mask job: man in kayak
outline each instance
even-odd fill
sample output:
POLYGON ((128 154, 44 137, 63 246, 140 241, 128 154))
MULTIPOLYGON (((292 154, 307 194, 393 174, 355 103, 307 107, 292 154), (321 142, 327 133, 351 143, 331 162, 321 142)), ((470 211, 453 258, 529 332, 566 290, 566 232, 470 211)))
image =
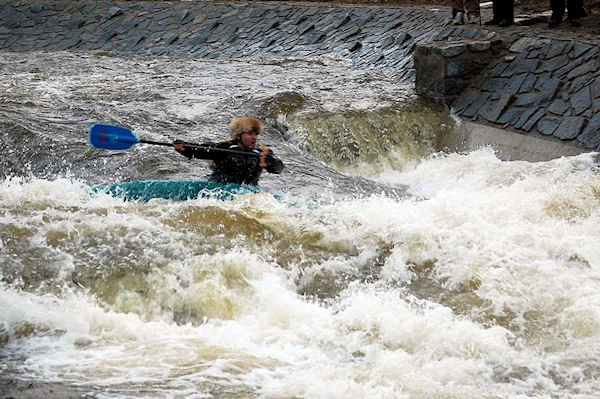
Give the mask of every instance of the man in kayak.
POLYGON ((177 140, 172 144, 178 152, 189 158, 195 158, 211 160, 212 173, 209 180, 221 183, 230 183, 256 185, 264 168, 270 173, 280 174, 284 168, 283 162, 273 154, 273 151, 263 146, 260 151, 256 148, 258 135, 263 131, 263 125, 259 120, 251 117, 240 117, 232 120, 228 125, 231 137, 218 143, 210 142, 199 145, 195 145, 177 140), (229 151, 219 151, 220 149, 229 151))

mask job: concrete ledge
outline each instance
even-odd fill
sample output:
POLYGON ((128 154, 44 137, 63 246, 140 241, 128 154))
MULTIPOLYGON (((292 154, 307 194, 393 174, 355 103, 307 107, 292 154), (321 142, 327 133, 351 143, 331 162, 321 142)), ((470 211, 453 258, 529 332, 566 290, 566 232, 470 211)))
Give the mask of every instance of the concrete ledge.
POLYGON ((577 155, 590 151, 559 142, 551 141, 546 139, 533 137, 518 133, 508 131, 467 121, 463 121, 457 134, 449 138, 445 145, 448 150, 459 152, 468 152, 488 146, 496 150, 498 157, 503 160, 521 160, 533 162, 546 161, 560 157, 577 155))

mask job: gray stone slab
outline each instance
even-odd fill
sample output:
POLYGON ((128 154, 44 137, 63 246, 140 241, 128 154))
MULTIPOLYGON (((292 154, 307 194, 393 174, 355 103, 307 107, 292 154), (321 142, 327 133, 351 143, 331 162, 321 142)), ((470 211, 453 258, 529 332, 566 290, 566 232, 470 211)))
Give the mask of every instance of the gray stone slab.
POLYGON ((494 66, 492 70, 488 73, 488 77, 491 78, 500 77, 510 64, 503 62, 494 66))
POLYGON ((551 72, 553 72, 569 64, 570 60, 568 56, 569 55, 563 54, 556 57, 554 57, 542 63, 543 68, 539 68, 544 71, 551 72))
POLYGON ((519 118, 518 119, 513 125, 513 127, 517 129, 521 129, 525 124, 538 110, 536 107, 529 107, 531 108, 526 108, 519 118))
POLYGON ((553 113, 553 114, 561 116, 565 114, 569 108, 569 106, 566 102, 561 99, 557 98, 552 102, 548 108, 547 108, 549 112, 553 113))
POLYGON ((487 93, 478 93, 477 97, 475 99, 463 112, 463 116, 470 118, 474 117, 476 115, 480 108, 482 108, 486 103, 490 97, 491 96, 487 93))
POLYGON ((538 122, 546 113, 544 109, 538 109, 525 123, 522 127, 522 130, 529 132, 533 129, 538 122))
POLYGON ((521 93, 525 93, 530 92, 534 89, 537 78, 537 75, 536 75, 532 73, 528 73, 530 74, 525 74, 525 78, 518 92, 521 93))
POLYGON ((448 77, 452 77, 465 76, 469 74, 472 70, 471 68, 472 64, 471 60, 467 60, 447 61, 445 67, 445 75, 448 77))
POLYGON ((589 74, 599 69, 598 68, 596 60, 592 60, 585 63, 577 67, 570 71, 567 75, 567 79, 571 80, 577 77, 587 74, 589 74))
POLYGON ((448 58, 450 58, 458 56, 464 53, 467 49, 467 44, 465 43, 450 43, 452 44, 447 44, 439 46, 439 50, 443 57, 448 58))
POLYGON ((594 47, 585 43, 575 42, 572 49, 572 53, 570 55, 574 58, 578 58, 580 57, 588 51, 594 47))
POLYGON ((113 5, 107 12, 107 18, 110 19, 114 18, 118 16, 123 15, 123 11, 121 8, 114 6, 113 5))
POLYGON ((591 84, 594 79, 594 78, 591 74, 587 74, 577 78, 572 81, 569 87, 569 92, 572 93, 580 91, 584 86, 587 86, 591 84))
POLYGON ((498 123, 505 126, 509 125, 513 125, 519 119, 523 113, 523 109, 513 108, 509 108, 504 112, 498 120, 497 123, 498 123))
POLYGON ((566 65, 555 71, 554 70, 553 76, 558 77, 565 77, 570 72, 574 69, 581 65, 583 63, 582 59, 577 59, 572 61, 571 61, 566 65))
POLYGON ((570 96, 570 103, 575 115, 579 115, 591 107, 592 103, 591 93, 589 87, 585 87, 576 93, 575 93, 570 96))
POLYGON ((586 62, 593 59, 598 59, 599 53, 600 55, 600 50, 598 47, 594 47, 591 51, 587 52, 583 57, 583 61, 586 62))
POLYGON ((524 107, 537 106, 537 105, 539 101, 539 94, 534 92, 529 92, 531 93, 527 93, 519 94, 516 98, 514 102, 514 105, 524 107))
POLYGON ((506 85, 508 81, 508 79, 504 78, 493 78, 491 79, 485 80, 481 88, 481 89, 485 91, 496 92, 501 92, 506 85))
POLYGON ((553 40, 546 55, 546 59, 551 59, 557 56, 562 55, 568 53, 568 47, 570 47, 571 43, 566 41, 559 41, 553 40))
POLYGON ((550 103, 553 99, 560 88, 563 82, 558 78, 549 78, 551 79, 540 80, 541 85, 539 88, 540 92, 539 95, 539 99, 540 103, 550 103))
POLYGON ((468 88, 465 92, 461 94, 459 98, 454 102, 452 106, 456 113, 460 113, 469 106, 476 100, 480 93, 478 89, 474 88, 468 88))
POLYGON ((560 120, 556 118, 549 117, 545 117, 541 119, 540 120, 537 125, 538 131, 543 135, 548 136, 552 136, 560 124, 560 120))
POLYGON ((520 74, 524 73, 535 72, 540 64, 540 61, 536 59, 522 59, 517 61, 511 65, 513 74, 520 74))
POLYGON ((553 136, 561 139, 562 140, 570 140, 576 138, 580 134, 585 123, 585 118, 581 117, 573 116, 568 116, 570 117, 565 117, 561 123, 553 134, 553 136))
POLYGON ((164 39, 166 45, 170 45, 174 43, 174 42, 178 40, 179 36, 177 31, 170 31, 165 34, 163 39, 164 39))
POLYGON ((509 50, 512 52, 520 53, 531 50, 536 47, 539 39, 536 37, 524 37, 519 39, 510 46, 509 50))
POLYGON ((586 148, 590 149, 594 149, 600 147, 600 115, 597 115, 589 121, 588 125, 586 126, 584 130, 577 138, 578 141, 583 144, 586 148))
POLYGON ((474 52, 478 52, 487 51, 491 49, 491 43, 488 39, 484 41, 480 41, 470 42, 468 45, 470 51, 474 52))
POLYGON ((488 101, 478 112, 478 115, 487 120, 496 123, 505 110, 512 99, 512 95, 505 95, 496 101, 492 100, 488 101))

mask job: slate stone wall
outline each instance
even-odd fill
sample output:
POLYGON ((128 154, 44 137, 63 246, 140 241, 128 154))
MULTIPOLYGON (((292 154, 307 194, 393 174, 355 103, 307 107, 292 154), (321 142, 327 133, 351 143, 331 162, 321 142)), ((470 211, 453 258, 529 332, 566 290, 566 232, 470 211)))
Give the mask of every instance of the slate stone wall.
POLYGON ((474 77, 478 76, 489 64, 505 52, 504 42, 497 38, 493 40, 471 40, 425 43, 417 45, 414 60, 416 75, 416 90, 419 95, 431 98, 437 102, 450 106, 464 91, 474 77))
POLYGON ((98 50, 145 54, 204 58, 313 56, 330 55, 348 58, 358 67, 377 68, 402 81, 414 81, 413 54, 416 42, 429 41, 438 31, 440 26, 449 23, 446 13, 432 13, 425 18, 422 11, 394 8, 335 6, 324 3, 313 5, 276 2, 221 3, 215 2, 142 2, 52 1, 31 2, 12 0, 2 0, 6 3, 0 8, 0 48, 13 51, 58 50, 81 51, 98 50))
MULTIPOLYGON (((443 28, 431 43, 421 44, 417 47, 415 65, 422 63, 417 58, 438 57, 438 63, 449 65, 458 57, 473 57, 471 63, 463 62, 463 76, 473 77, 456 91, 460 93, 455 99, 456 92, 440 94, 439 85, 437 95, 428 96, 446 103, 457 114, 466 119, 538 137, 546 137, 590 150, 600 150, 600 41, 583 41, 524 35, 528 32, 523 30, 523 35, 500 38, 496 33, 480 29, 456 27, 443 28), (506 50, 493 52, 488 64, 483 70, 479 69, 477 53, 470 52, 457 55, 461 48, 471 48, 485 42, 494 43, 501 40, 506 50)), ((442 78, 447 86, 455 87, 452 76, 446 75, 442 78)), ((417 71, 417 85, 419 81, 419 75, 427 75, 426 71, 417 71)))

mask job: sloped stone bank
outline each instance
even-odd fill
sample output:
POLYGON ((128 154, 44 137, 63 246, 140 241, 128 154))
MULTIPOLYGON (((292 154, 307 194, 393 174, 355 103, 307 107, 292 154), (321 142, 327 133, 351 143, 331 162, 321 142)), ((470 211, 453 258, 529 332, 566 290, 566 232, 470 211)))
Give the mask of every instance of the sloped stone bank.
POLYGON ((144 54, 206 58, 253 56, 274 57, 295 56, 302 57, 328 55, 346 57, 359 67, 374 67, 385 71, 400 80, 413 81, 412 55, 417 42, 430 40, 439 30, 439 26, 449 22, 444 13, 433 13, 425 18, 423 11, 395 8, 359 7, 278 3, 159 2, 112 2, 78 1, 31 2, 8 0, 0 11, 0 48, 16 51, 42 50, 47 51, 67 50, 74 51, 100 50, 144 54))
POLYGON ((494 32, 475 28, 450 27, 443 29, 431 42, 418 45, 415 57, 417 67, 417 91, 446 104, 465 119, 515 131, 537 137, 545 137, 589 150, 600 150, 600 41, 589 41, 532 36, 530 31, 523 29, 520 35, 501 37, 494 32), (442 72, 432 76, 432 68, 426 65, 420 69, 419 64, 436 59, 437 70, 442 72))

